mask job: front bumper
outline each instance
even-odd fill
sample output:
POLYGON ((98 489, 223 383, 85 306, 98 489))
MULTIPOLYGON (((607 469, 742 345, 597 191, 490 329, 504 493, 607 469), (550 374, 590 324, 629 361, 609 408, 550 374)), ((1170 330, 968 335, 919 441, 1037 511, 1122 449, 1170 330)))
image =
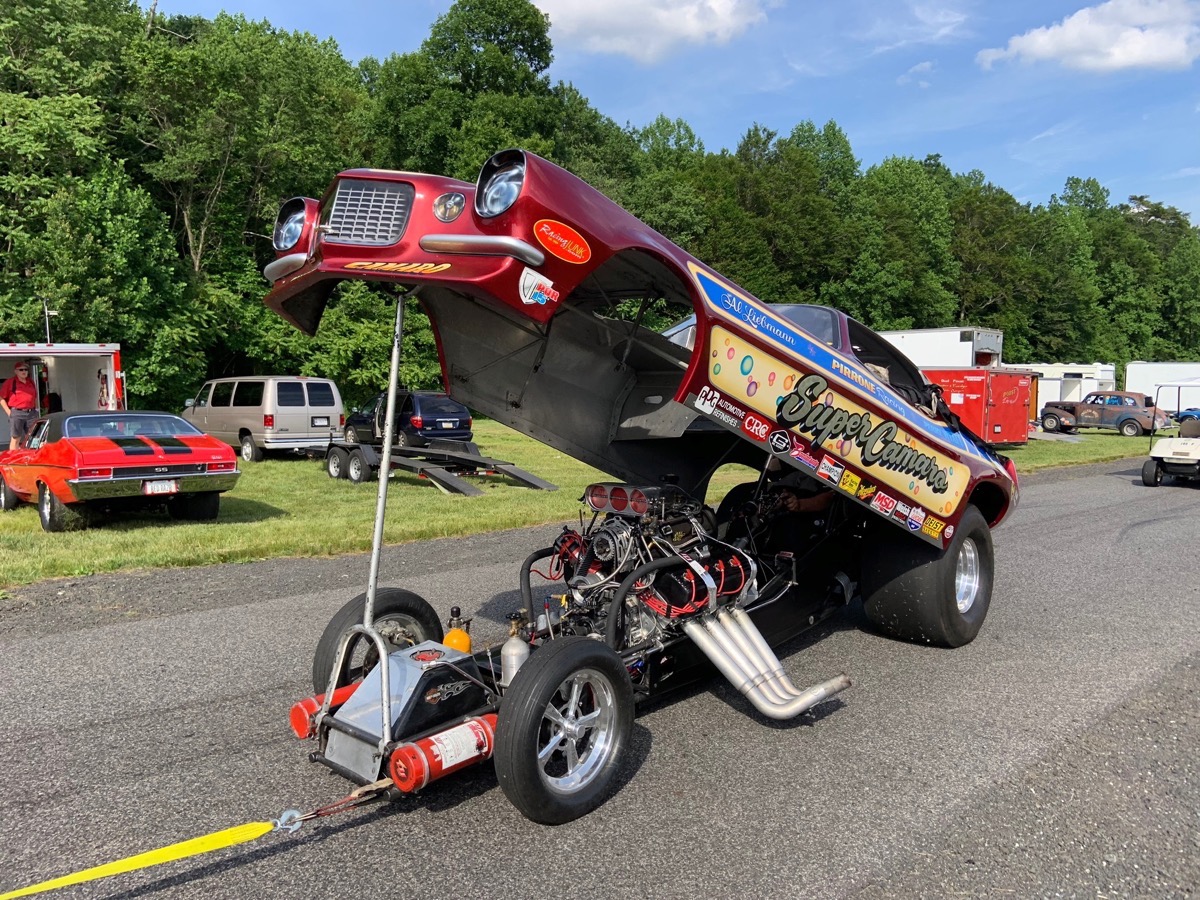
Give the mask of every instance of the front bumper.
POLYGON ((89 501, 133 497, 142 497, 164 500, 180 494, 206 492, 223 492, 234 488, 240 473, 236 471, 231 473, 223 473, 192 475, 165 475, 160 479, 139 477, 86 480, 68 480, 68 485, 76 501, 89 501), (178 491, 164 494, 145 494, 142 487, 145 482, 157 480, 173 480, 178 482, 178 491))

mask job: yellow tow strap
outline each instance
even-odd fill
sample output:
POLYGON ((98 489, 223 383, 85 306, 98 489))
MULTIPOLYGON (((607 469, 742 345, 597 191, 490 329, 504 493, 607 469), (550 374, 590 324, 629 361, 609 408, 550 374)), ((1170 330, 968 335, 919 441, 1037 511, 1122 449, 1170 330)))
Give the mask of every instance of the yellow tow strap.
POLYGON ((249 823, 215 832, 64 876, 0 895, 0 900, 8 900, 53 890, 186 858, 252 841, 275 829, 278 823, 269 821, 249 823))

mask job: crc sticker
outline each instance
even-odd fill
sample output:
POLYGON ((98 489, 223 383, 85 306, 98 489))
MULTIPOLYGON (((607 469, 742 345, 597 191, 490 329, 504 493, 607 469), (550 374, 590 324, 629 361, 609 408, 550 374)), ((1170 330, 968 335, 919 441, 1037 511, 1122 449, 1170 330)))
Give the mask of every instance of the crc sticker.
POLYGON ((877 492, 871 502, 871 507, 886 516, 890 516, 896 508, 898 502, 886 493, 877 492))
POLYGON ((908 529, 915 532, 921 530, 927 515, 923 508, 915 505, 911 510, 907 520, 908 529))
POLYGON ((777 454, 783 455, 790 454, 792 447, 791 437, 788 432, 781 430, 777 430, 770 433, 768 437, 768 443, 772 451, 777 454))
POLYGON ((770 424, 752 413, 747 413, 742 421, 742 430, 756 441, 765 442, 770 431, 770 424))
POLYGON ((831 458, 827 455, 822 458, 817 470, 817 475, 822 478, 835 484, 839 484, 844 471, 844 467, 833 462, 831 458))
POLYGON ((553 288, 553 282, 549 280, 533 269, 526 267, 523 272, 519 284, 520 295, 523 303, 529 305, 535 304, 540 305, 556 302, 561 294, 553 288))
POLYGON ((356 261, 345 264, 344 269, 404 274, 421 274, 426 275, 440 273, 448 270, 452 267, 450 263, 439 263, 356 261))
POLYGON ((541 219, 535 223, 534 232, 536 239, 554 256, 569 263, 578 264, 586 263, 591 258, 591 250, 585 238, 569 225, 552 219, 541 219))
POLYGON ((443 651, 430 648, 414 651, 410 656, 411 659, 418 662, 431 662, 440 659, 445 655, 443 651))
POLYGON ((939 538, 946 526, 945 522, 932 516, 926 518, 921 528, 922 533, 934 538, 939 538))
POLYGON ((839 483, 840 488, 850 494, 856 494, 861 483, 861 479, 851 471, 847 470, 842 476, 839 483))
POLYGON ((859 487, 856 493, 857 500, 864 501, 871 499, 875 494, 878 486, 864 482, 859 487))

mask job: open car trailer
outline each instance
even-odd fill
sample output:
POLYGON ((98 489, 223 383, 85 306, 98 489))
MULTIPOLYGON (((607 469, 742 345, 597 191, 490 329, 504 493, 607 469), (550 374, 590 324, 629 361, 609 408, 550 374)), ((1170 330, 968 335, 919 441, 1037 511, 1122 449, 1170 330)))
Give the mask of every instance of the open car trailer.
MULTIPOLYGON (((850 685, 844 673, 807 689, 791 684, 772 648, 861 597, 869 619, 885 634, 950 646, 974 639, 990 605, 994 570, 991 533, 1017 501, 1016 469, 960 424, 912 363, 871 330, 834 309, 812 306, 786 319, 561 168, 530 153, 511 149, 489 159, 475 184, 432 175, 372 170, 343 171, 321 200, 298 198, 284 203, 276 224, 268 306, 306 333, 315 333, 334 286, 344 279, 367 279, 418 296, 434 328, 447 391, 462 403, 613 476, 585 491, 590 520, 529 554, 517 571, 524 606, 511 615, 510 638, 497 648, 473 649, 455 609, 446 632, 430 604, 413 592, 377 586, 387 479, 380 479, 367 591, 351 600, 331 619, 315 651, 312 696, 292 709, 293 730, 316 743, 312 757, 359 784, 406 793, 470 764, 493 757, 501 788, 523 814, 541 823, 565 823, 604 801, 629 738, 636 703, 718 669, 763 716, 790 719, 850 685), (821 513, 780 543, 776 497, 785 483, 826 498, 821 513), (648 310, 665 306, 697 320, 691 345, 674 342, 643 323, 648 310), (704 501, 714 471, 739 462, 760 473, 712 509, 704 501), (554 587, 533 591, 540 564, 554 587)), ((404 304, 397 302, 382 467, 389 465, 404 304)))

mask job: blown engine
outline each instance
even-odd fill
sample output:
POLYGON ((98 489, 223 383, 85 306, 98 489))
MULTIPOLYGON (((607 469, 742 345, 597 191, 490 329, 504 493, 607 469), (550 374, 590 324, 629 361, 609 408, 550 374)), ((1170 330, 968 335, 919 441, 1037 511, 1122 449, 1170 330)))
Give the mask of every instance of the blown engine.
POLYGON ((685 621, 734 601, 747 602, 755 597, 756 565, 750 556, 738 548, 720 541, 712 535, 711 512, 674 486, 641 487, 623 484, 601 483, 589 486, 583 498, 593 514, 591 522, 579 530, 566 527, 553 546, 530 556, 522 575, 522 588, 532 631, 553 635, 556 631, 601 637, 618 651, 655 644, 681 631, 685 621), (548 579, 562 578, 567 586, 565 594, 545 598, 540 611, 533 602, 528 575, 537 560, 550 558, 550 572, 537 572, 548 579))

